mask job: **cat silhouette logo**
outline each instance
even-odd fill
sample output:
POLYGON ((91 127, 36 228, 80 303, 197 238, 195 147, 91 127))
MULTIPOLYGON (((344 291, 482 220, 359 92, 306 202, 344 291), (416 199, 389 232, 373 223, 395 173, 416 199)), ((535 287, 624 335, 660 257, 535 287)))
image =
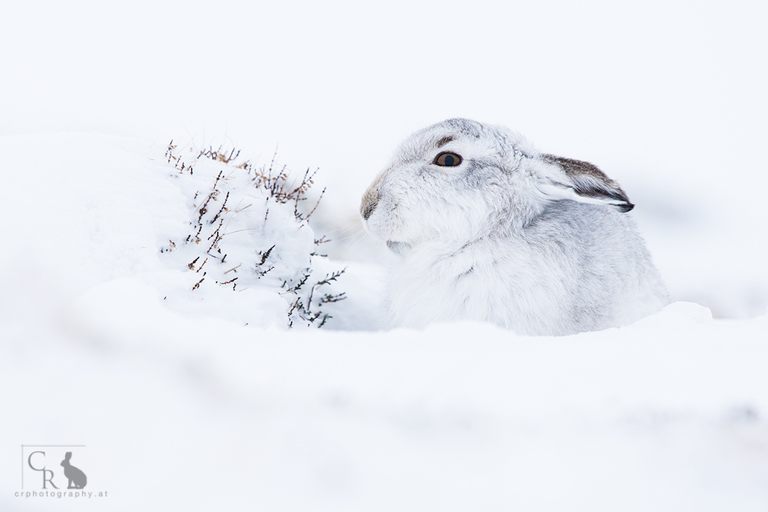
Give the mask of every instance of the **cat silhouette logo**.
POLYGON ((87 483, 87 478, 85 473, 80 469, 72 465, 70 461, 73 453, 69 451, 65 453, 64 461, 63 459, 60 464, 64 469, 64 474, 68 481, 67 489, 81 489, 85 487, 87 483))

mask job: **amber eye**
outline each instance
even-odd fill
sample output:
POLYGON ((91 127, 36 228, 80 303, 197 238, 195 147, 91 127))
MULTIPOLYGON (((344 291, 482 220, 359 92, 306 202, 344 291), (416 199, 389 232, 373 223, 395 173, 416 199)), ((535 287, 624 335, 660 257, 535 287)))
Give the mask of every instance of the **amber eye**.
POLYGON ((436 165, 446 167, 454 167, 460 165, 462 162, 462 157, 456 153, 448 152, 440 152, 435 158, 433 162, 436 165))

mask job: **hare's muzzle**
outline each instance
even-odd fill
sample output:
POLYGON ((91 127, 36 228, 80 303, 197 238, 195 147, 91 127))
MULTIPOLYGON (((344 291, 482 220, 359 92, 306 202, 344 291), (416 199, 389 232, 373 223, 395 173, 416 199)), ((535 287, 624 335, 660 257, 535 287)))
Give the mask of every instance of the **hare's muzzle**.
POLYGON ((362 199, 360 212, 364 220, 368 220, 374 211, 379 201, 379 191, 377 185, 376 187, 372 186, 364 194, 362 199))

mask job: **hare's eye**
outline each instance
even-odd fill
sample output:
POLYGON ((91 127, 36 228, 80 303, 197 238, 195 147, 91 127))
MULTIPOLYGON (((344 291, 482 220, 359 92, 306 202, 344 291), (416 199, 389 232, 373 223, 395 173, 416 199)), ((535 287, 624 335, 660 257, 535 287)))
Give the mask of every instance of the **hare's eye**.
POLYGON ((433 162, 436 165, 446 167, 454 167, 460 165, 462 162, 462 157, 456 153, 448 152, 440 152, 435 158, 433 162))

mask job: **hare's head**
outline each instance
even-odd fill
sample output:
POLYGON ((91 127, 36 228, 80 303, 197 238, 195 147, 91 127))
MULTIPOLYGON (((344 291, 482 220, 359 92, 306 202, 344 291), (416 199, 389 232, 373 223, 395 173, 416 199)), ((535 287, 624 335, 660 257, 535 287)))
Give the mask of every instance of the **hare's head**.
POLYGON ((414 133, 400 146, 388 168, 379 175, 363 196, 361 213, 370 231, 394 249, 432 240, 440 240, 448 244, 461 245, 499 230, 521 230, 552 202, 566 200, 610 206, 621 211, 629 211, 633 206, 619 186, 594 166, 589 163, 538 153, 519 136, 507 130, 464 119, 450 119, 414 133))
POLYGON ((72 454, 71 452, 66 452, 65 455, 65 457, 60 464, 62 466, 68 466, 70 463, 70 461, 72 454))

